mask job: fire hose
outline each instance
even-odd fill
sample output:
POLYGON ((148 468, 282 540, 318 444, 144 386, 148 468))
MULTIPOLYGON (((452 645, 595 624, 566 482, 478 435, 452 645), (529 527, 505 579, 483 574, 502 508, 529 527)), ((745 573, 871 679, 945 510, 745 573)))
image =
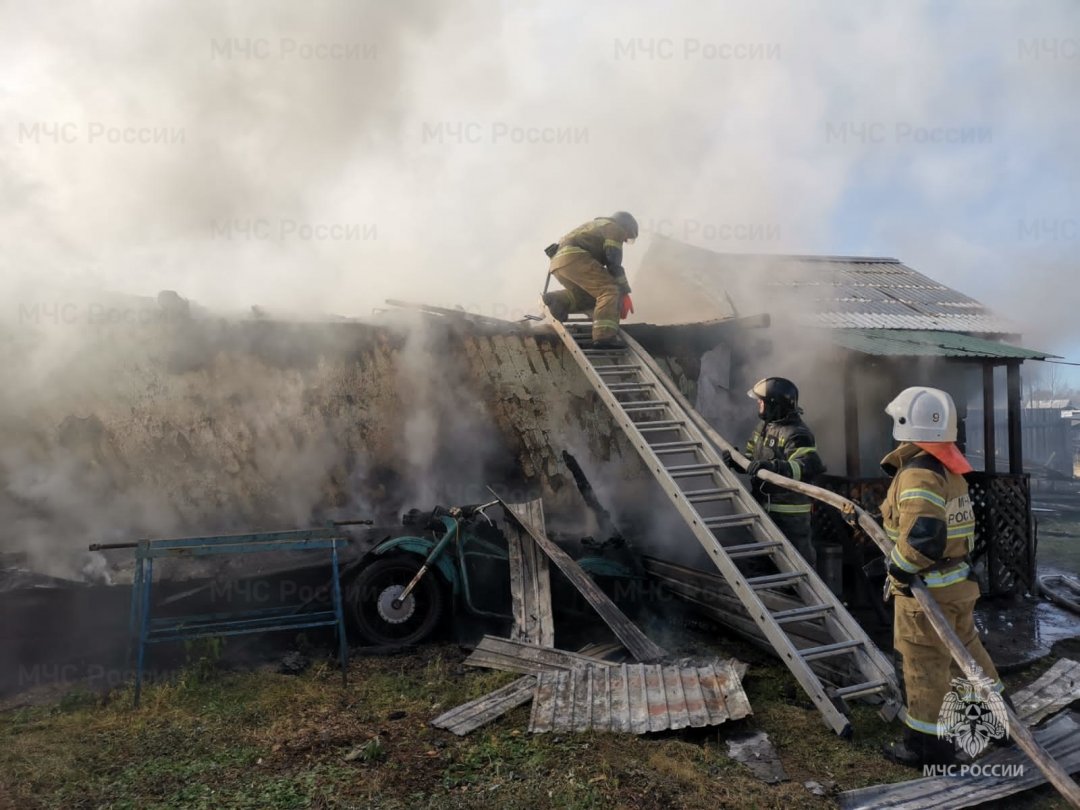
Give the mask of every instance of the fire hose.
MULTIPOLYGON (((861 528, 888 560, 893 544, 883 529, 870 514, 852 501, 834 492, 761 469, 757 477, 774 485, 803 494, 839 510, 848 522, 861 528)), ((1040 745, 1012 707, 1004 703, 1010 735, 1055 788, 1074 807, 1080 808, 1080 788, 1067 771, 1040 745)), ((975 684, 989 684, 989 679, 952 628, 938 604, 922 581, 916 576, 910 587, 913 596, 956 663, 969 681, 975 684)), ((749 460, 727 441, 700 415, 647 352, 642 351, 638 354, 663 383, 668 393, 681 407, 698 428, 719 450, 729 452, 735 463, 745 470, 750 464, 749 460)))

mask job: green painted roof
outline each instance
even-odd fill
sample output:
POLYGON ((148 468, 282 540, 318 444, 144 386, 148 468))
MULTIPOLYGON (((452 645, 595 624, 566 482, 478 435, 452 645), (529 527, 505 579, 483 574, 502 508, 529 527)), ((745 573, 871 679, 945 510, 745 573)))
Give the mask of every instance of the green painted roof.
POLYGON ((842 347, 865 354, 880 356, 933 356, 957 358, 963 357, 1005 359, 1043 359, 1057 356, 1050 353, 1028 349, 962 333, 945 331, 875 329, 840 328, 827 331, 829 339, 842 347))

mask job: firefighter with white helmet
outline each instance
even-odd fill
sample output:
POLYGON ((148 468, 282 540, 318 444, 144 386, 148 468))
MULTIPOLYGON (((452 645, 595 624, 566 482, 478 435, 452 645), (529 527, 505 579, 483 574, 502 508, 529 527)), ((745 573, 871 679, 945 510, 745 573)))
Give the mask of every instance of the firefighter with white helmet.
POLYGON ((892 480, 881 509, 884 528, 895 544, 888 562, 890 592, 895 596, 894 647, 906 703, 904 741, 890 744, 885 752, 893 760, 913 766, 950 764, 956 759, 952 739, 942 738, 938 718, 956 670, 949 653, 911 593, 910 585, 917 576, 922 579, 961 640, 999 692, 1003 689, 996 670, 980 640, 972 614, 980 589, 972 575, 970 557, 974 540, 975 518, 964 474, 973 470, 957 446, 957 411, 951 396, 943 390, 914 386, 901 392, 884 410, 893 420, 893 438, 901 443, 881 461, 883 468, 892 480))

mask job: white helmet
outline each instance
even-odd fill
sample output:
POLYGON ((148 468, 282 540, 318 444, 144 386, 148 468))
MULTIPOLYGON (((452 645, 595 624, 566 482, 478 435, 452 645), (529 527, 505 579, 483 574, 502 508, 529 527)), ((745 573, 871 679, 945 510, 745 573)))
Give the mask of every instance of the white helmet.
POLYGON ((905 389, 886 407, 885 412, 894 419, 893 438, 899 441, 918 442, 954 442, 957 437, 957 411, 953 400, 947 392, 933 388, 917 386, 905 389))

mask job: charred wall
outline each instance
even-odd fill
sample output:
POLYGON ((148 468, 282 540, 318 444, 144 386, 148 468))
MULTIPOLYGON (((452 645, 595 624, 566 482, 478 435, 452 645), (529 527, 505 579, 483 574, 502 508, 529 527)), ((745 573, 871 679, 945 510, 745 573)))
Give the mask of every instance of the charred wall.
POLYGON ((89 542, 196 533, 304 526, 331 517, 376 516, 386 520, 405 507, 484 500, 487 484, 500 484, 511 496, 540 492, 555 520, 589 524, 580 497, 560 456, 564 449, 576 455, 618 512, 620 502, 635 503, 642 470, 579 371, 552 338, 514 329, 483 333, 465 325, 428 318, 372 324, 164 319, 87 328, 76 334, 8 334, 2 342, 9 360, 32 360, 38 378, 5 394, 0 412, 0 504, 5 550, 27 553, 36 569, 69 575, 87 562, 82 552, 89 542))

